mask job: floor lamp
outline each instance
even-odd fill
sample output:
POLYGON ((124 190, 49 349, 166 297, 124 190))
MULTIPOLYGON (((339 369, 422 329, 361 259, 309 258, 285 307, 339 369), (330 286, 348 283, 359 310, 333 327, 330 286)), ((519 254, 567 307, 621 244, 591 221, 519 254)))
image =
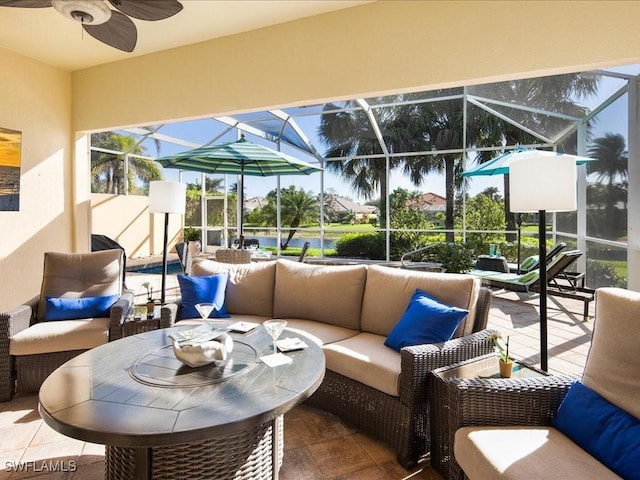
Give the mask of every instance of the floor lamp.
POLYGON ((164 213, 164 233, 163 250, 162 273, 161 302, 164 306, 166 295, 167 259, 168 233, 168 228, 169 214, 185 214, 186 190, 186 184, 178 182, 162 181, 151 181, 149 189, 149 213, 164 213))
POLYGON ((574 211, 577 207, 576 200, 576 186, 577 180, 576 161, 573 157, 559 155, 551 157, 546 156, 532 157, 511 162, 509 169, 510 203, 510 210, 517 213, 538 212, 539 242, 539 292, 541 365, 541 370, 548 371, 547 310, 546 231, 546 212, 574 211))

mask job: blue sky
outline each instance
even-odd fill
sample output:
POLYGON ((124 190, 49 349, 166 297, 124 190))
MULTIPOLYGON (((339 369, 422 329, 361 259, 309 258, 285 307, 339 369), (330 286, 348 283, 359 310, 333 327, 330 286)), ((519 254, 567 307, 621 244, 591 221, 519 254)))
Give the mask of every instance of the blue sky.
MULTIPOLYGON (((163 127, 160 133, 200 143, 208 142, 223 131, 226 127, 212 120, 201 120, 177 123, 163 127)), ((592 133, 595 138, 606 133, 620 133, 627 137, 626 95, 598 115, 597 122, 592 125, 592 133)), ((427 176, 420 187, 416 187, 399 172, 393 172, 391 176, 390 192, 399 187, 426 192, 431 192, 445 196, 444 176, 435 174, 427 176)), ((247 197, 264 196, 270 191, 276 188, 277 182, 276 177, 245 177, 245 191, 247 197)), ((307 176, 282 176, 281 187, 293 185, 316 194, 321 190, 320 173, 307 176)), ((316 134, 319 116, 315 115, 306 117, 296 117, 297 122, 321 155, 325 152, 316 134)), ((364 203, 365 199, 357 197, 348 184, 332 173, 325 172, 324 185, 325 191, 333 189, 339 194, 350 197, 364 203)), ((599 97, 581 102, 592 110, 622 86, 623 82, 617 79, 609 79, 601 82, 599 97)), ((470 194, 474 195, 488 187, 495 187, 502 191, 503 176, 472 177, 469 186, 470 194)), ((186 150, 190 148, 164 142, 160 152, 161 156, 186 150)), ((305 161, 313 162, 313 158, 297 150, 283 145, 282 150, 305 161)), ((219 138, 214 143, 222 143, 237 140, 237 130, 232 130, 219 138)), ((183 172, 183 181, 192 183, 201 178, 199 173, 183 172)), ((247 133, 246 139, 276 149, 275 145, 247 133)), ((609 70, 634 74, 638 73, 638 65, 609 70)), ((178 180, 178 171, 173 169, 164 169, 165 179, 178 180)), ((229 186, 237 181, 237 176, 227 174, 227 181, 229 186)), ((147 142, 146 146, 150 155, 155 154, 155 147, 147 142)))

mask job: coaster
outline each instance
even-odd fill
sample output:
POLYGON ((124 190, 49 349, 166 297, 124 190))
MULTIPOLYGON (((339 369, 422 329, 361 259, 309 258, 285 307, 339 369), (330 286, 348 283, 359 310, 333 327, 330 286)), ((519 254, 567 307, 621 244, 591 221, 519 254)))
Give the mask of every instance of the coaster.
POLYGON ((260 357, 261 361, 266 364, 270 367, 275 367, 292 363, 292 358, 285 355, 281 353, 272 354, 260 357))
POLYGON ((284 338, 276 342, 278 349, 282 352, 287 352, 291 351, 300 350, 308 347, 307 343, 298 338, 290 337, 288 338, 284 338))
POLYGON ((247 322, 239 321, 229 326, 228 329, 231 331, 245 333, 259 326, 261 324, 251 322, 247 322))

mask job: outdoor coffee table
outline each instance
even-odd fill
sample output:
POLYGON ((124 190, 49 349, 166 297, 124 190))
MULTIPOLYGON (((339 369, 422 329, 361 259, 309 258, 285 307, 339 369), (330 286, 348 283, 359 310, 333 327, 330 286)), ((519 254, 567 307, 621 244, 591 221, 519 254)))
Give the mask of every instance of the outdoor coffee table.
POLYGON ((302 335, 286 330, 280 337, 300 337, 309 347, 288 353, 292 363, 271 368, 258 359, 274 352, 272 339, 261 326, 243 334, 232 333, 235 348, 225 364, 192 368, 182 364, 174 356, 168 335, 174 331, 188 329, 193 325, 141 333, 97 347, 72 359, 53 372, 41 386, 39 411, 45 422, 60 433, 84 441, 106 445, 105 478, 114 480, 162 478, 240 478, 252 479, 277 478, 283 455, 283 415, 312 394, 319 386, 324 376, 325 365, 323 352, 314 342, 302 335))

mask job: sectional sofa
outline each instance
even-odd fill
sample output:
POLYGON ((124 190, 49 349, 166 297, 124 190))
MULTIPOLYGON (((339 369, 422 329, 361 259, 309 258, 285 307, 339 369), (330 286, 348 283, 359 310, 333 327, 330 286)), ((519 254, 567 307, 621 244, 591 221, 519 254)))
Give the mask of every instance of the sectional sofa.
MULTIPOLYGON (((428 372, 436 368, 491 352, 493 347, 486 339, 491 332, 485 329, 492 293, 481 286, 480 281, 469 275, 419 272, 373 265, 337 266, 316 266, 285 260, 249 264, 231 265, 200 259, 193 262, 192 276, 210 276, 228 271, 225 296, 226 310, 234 320, 260 322, 270 318, 287 319, 288 328, 300 331, 323 348, 326 361, 326 374, 321 386, 307 402, 329 411, 391 445, 396 451, 400 462, 406 467, 414 465, 429 449, 428 372), (385 345, 385 340, 405 311, 417 288, 446 304, 469 312, 457 328, 451 340, 441 343, 409 346, 397 351, 385 345)), ((162 308, 163 325, 172 323, 180 306, 180 302, 162 308)))

